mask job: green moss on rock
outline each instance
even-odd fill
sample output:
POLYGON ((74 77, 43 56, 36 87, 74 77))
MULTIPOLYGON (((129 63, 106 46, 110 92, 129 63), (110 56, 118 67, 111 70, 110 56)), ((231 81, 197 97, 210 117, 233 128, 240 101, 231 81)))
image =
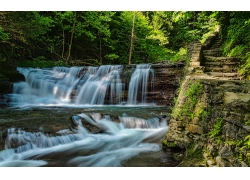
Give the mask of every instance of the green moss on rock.
POLYGON ((167 141, 165 138, 162 142, 162 144, 163 146, 168 148, 172 148, 176 147, 175 143, 171 141, 167 141))

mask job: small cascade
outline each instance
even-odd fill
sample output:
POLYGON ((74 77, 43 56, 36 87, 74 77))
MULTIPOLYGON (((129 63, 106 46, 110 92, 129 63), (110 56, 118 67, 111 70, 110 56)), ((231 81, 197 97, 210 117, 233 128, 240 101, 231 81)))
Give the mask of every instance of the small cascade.
POLYGON ((154 80, 154 72, 152 68, 151 70, 151 65, 149 64, 139 64, 141 65, 137 65, 135 70, 133 74, 132 75, 129 85, 128 98, 128 102, 126 103, 131 104, 146 103, 146 94, 148 90, 148 86, 150 83, 152 84, 154 80))
POLYGON ((126 117, 119 117, 119 120, 123 123, 125 127, 130 128, 140 128, 144 129, 144 128, 148 129, 152 128, 156 128, 160 127, 160 123, 159 118, 154 118, 147 120, 140 118, 132 117, 128 117, 124 116, 126 117))
MULTIPOLYGON (((5 149, 0 152, 0 166, 43 166, 55 161, 55 166, 63 164, 63 166, 97 166, 101 167, 106 166, 122 166, 123 162, 140 153, 151 152, 157 152, 161 150, 160 145, 151 142, 156 138, 162 137, 167 129, 166 123, 160 123, 158 118, 146 120, 134 117, 130 119, 126 116, 120 118, 120 122, 114 122, 106 115, 102 115, 99 113, 92 113, 88 114, 83 113, 73 116, 74 124, 79 126, 72 131, 69 129, 58 131, 61 135, 55 136, 50 136, 40 132, 26 132, 20 129, 10 128, 8 131, 8 135, 5 141, 5 149), (86 121, 93 125, 103 129, 103 133, 91 134, 84 126, 82 121, 86 121), (133 127, 128 124, 132 122, 138 125, 133 127), (50 158, 50 162, 45 161, 50 158)), ((162 122, 167 120, 163 119, 162 122)))
POLYGON ((80 127, 77 134, 70 134, 59 136, 50 137, 41 132, 29 133, 31 132, 26 132, 23 130, 13 128, 9 129, 8 130, 8 135, 6 139, 5 148, 8 149, 15 148, 15 153, 20 153, 31 149, 38 148, 48 148, 62 144, 66 144, 71 143, 75 141, 83 139, 88 133, 89 132, 80 125, 80 127))

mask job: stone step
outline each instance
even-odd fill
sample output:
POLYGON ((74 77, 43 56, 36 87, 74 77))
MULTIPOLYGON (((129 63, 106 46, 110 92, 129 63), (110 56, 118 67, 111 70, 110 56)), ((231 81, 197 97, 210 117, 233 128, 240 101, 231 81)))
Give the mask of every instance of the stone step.
POLYGON ((192 52, 199 51, 201 50, 201 46, 195 46, 194 48, 193 46, 192 52))
POLYGON ((221 56, 221 52, 220 52, 219 48, 216 49, 204 50, 203 53, 204 56, 211 56, 220 57, 221 56))
POLYGON ((221 43, 219 41, 217 42, 216 42, 213 44, 212 45, 210 48, 210 49, 219 48, 221 47, 221 43))
POLYGON ((204 64, 207 66, 221 66, 221 67, 225 65, 230 66, 236 66, 240 63, 238 62, 205 62, 204 64))
POLYGON ((228 68, 222 67, 211 67, 205 66, 205 72, 218 72, 229 73, 233 73, 237 72, 237 67, 226 67, 228 68))
POLYGON ((239 63, 240 62, 240 58, 232 57, 222 57, 208 56, 204 56, 204 60, 207 62, 238 62, 239 63))
POLYGON ((216 77, 239 77, 240 76, 239 73, 230 73, 216 72, 206 72, 206 74, 216 77))
POLYGON ((229 69, 227 70, 232 69, 230 70, 234 69, 238 69, 237 68, 239 64, 240 63, 234 62, 206 62, 202 64, 202 65, 206 67, 206 68, 211 70, 212 69, 218 69, 225 70, 229 69))
POLYGON ((240 80, 243 78, 238 74, 240 73, 231 73, 215 72, 206 72, 206 74, 215 78, 221 79, 234 80, 240 80))
POLYGON ((237 62, 225 62, 221 61, 223 62, 206 62, 203 64, 205 67, 205 71, 208 72, 216 72, 220 71, 218 72, 230 73, 237 72, 237 68, 239 63, 237 62))

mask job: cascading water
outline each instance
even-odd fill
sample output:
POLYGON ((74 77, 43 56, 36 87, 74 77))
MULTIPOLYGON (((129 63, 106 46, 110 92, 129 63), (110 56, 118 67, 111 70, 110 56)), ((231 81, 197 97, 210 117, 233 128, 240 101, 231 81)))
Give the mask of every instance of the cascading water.
POLYGON ((68 67, 55 67, 51 69, 18 68, 18 71, 23 74, 24 74, 26 81, 24 82, 15 83, 13 89, 13 93, 10 97, 10 101, 16 103, 24 103, 36 105, 58 104, 63 103, 67 103, 71 101, 70 97, 69 97, 72 90, 76 85, 80 81, 77 75, 81 69, 76 67, 66 68, 68 67))
POLYGON ((104 65, 106 66, 101 66, 94 75, 87 80, 82 86, 80 90, 79 94, 76 100, 76 104, 104 104, 104 102, 105 96, 109 88, 110 92, 110 95, 111 105, 112 103, 113 98, 117 97, 118 99, 118 103, 122 102, 121 101, 121 97, 123 89, 123 85, 120 78, 120 73, 122 70, 122 66, 120 65, 114 66, 108 65, 104 65))
POLYGON ((148 89, 148 84, 153 82, 154 78, 154 74, 150 64, 139 64, 141 65, 137 65, 135 70, 133 74, 132 75, 129 85, 128 98, 128 104, 132 104, 145 103, 146 94, 148 89), (151 80, 150 82, 148 81, 151 80))
POLYGON ((155 139, 163 136, 167 129, 166 119, 158 119, 150 120, 148 124, 146 119, 124 116, 118 117, 122 120, 119 122, 115 122, 97 113, 88 114, 83 113, 76 115, 81 118, 77 129, 73 134, 69 129, 62 131, 60 136, 50 137, 41 132, 33 133, 26 132, 22 130, 17 130, 13 128, 9 129, 4 150, 0 152, 0 166, 48 166, 49 162, 45 160, 55 158, 55 154, 60 157, 57 161, 55 165, 63 164, 63 166, 97 166, 101 167, 106 166, 122 166, 126 160, 140 153, 147 152, 157 152, 162 148, 156 143, 150 142, 155 139), (105 132, 101 134, 92 134, 83 126, 82 121, 85 121, 102 129, 105 132), (132 120, 138 124, 138 126, 133 127, 127 123, 132 120))
POLYGON ((124 97, 125 85, 121 78, 121 74, 123 70, 123 65, 105 65, 98 67, 87 66, 85 67, 55 67, 51 69, 25 68, 18 68, 18 71, 24 75, 26 80, 23 82, 15 83, 13 89, 13 94, 8 95, 8 102, 13 104, 32 105, 75 105, 95 105, 112 104, 114 105, 121 104, 127 101, 127 104, 131 105, 142 104, 146 103, 146 94, 148 90, 148 84, 152 86, 154 78, 154 73, 149 64, 142 64, 136 66, 129 83, 128 93, 128 97, 124 97))

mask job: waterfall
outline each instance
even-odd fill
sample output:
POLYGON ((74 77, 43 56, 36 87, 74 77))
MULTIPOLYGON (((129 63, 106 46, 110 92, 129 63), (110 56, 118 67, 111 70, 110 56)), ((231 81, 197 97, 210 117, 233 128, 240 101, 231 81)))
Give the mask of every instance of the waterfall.
POLYGON ((70 94, 75 85, 78 83, 79 79, 77 76, 81 68, 75 67, 68 68, 66 67, 55 67, 51 69, 26 68, 18 68, 17 70, 25 76, 25 82, 15 83, 13 89, 13 95, 9 98, 11 98, 12 102, 22 103, 41 104, 55 104, 65 102, 71 102, 70 94))
POLYGON ((100 105, 109 104, 113 105, 122 104, 127 101, 127 104, 141 104, 146 103, 146 95, 149 90, 148 86, 152 86, 154 78, 154 73, 149 64, 142 64, 137 66, 131 77, 128 87, 128 92, 125 92, 125 86, 127 86, 122 79, 123 65, 103 65, 99 67, 88 66, 80 67, 59 67, 39 69, 40 68, 22 68, 18 67, 17 70, 25 76, 25 82, 19 82, 14 84, 13 89, 13 94, 8 94, 8 102, 13 104, 32 105, 51 105, 55 106, 60 105, 100 105), (128 97, 124 96, 128 94, 128 97))
POLYGON ((120 72, 122 71, 123 66, 119 65, 114 66, 108 65, 104 65, 106 66, 101 66, 95 74, 89 78, 86 82, 81 88, 78 96, 76 100, 76 104, 104 104, 105 96, 109 89, 110 97, 110 102, 112 105, 113 99, 114 98, 118 97, 118 103, 122 102, 121 101, 121 97, 123 89, 123 87, 120 76, 120 72))
POLYGON ((132 104, 145 103, 146 101, 146 94, 148 90, 148 87, 149 83, 153 83, 154 77, 154 73, 152 69, 150 64, 139 64, 141 65, 137 65, 135 70, 133 74, 132 75, 129 85, 128 98, 128 104, 132 104), (151 80, 150 82, 148 81, 151 80))

